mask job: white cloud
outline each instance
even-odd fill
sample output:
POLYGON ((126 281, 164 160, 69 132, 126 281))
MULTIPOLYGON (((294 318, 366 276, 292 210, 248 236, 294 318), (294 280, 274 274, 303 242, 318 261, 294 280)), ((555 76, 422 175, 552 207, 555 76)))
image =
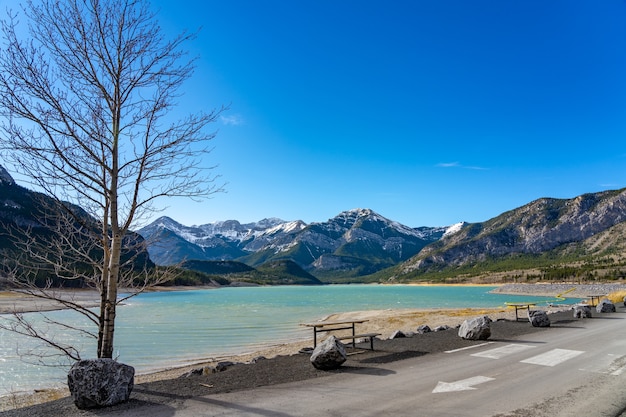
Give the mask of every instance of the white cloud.
POLYGON ((488 170, 489 168, 482 167, 478 166, 473 166, 463 165, 458 162, 448 162, 446 163, 439 163, 435 166, 442 168, 457 168, 473 170, 488 170))
POLYGON ((220 115, 220 118, 223 124, 236 126, 244 124, 244 122, 243 118, 239 115, 232 115, 228 116, 220 115))

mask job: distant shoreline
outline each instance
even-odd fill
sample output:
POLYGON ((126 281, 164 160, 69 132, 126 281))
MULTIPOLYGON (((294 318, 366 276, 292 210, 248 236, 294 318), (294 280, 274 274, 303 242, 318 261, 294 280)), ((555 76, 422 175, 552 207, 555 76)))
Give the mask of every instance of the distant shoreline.
MULTIPOLYGON (((378 284, 382 285, 441 286, 474 286, 497 287, 491 293, 504 294, 554 297, 561 294, 566 298, 585 298, 591 295, 607 294, 618 291, 626 291, 626 283, 600 283, 586 284, 564 283, 542 283, 525 283, 463 284, 416 283, 398 284, 378 284)), ((57 301, 35 297, 19 290, 13 291, 0 291, 0 314, 39 312, 68 309, 57 301)), ((73 302, 85 307, 98 307, 100 302, 100 295, 96 290, 88 289, 55 289, 50 291, 61 299, 73 302)), ((219 289, 220 287, 207 286, 191 287, 177 286, 173 287, 156 287, 150 288, 146 292, 188 291, 211 289, 219 289)))

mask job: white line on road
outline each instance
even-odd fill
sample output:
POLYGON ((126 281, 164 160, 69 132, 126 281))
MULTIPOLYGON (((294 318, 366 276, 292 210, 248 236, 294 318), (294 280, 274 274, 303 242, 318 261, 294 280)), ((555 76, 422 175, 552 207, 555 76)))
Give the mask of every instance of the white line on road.
POLYGON ((487 358, 494 359, 499 359, 505 356, 526 350, 527 349, 536 347, 533 345, 511 344, 473 354, 470 356, 487 358))
POLYGON ((585 352, 582 351, 561 349, 560 349, 554 349, 547 352, 522 361, 520 362, 525 363, 552 367, 575 357, 585 352))

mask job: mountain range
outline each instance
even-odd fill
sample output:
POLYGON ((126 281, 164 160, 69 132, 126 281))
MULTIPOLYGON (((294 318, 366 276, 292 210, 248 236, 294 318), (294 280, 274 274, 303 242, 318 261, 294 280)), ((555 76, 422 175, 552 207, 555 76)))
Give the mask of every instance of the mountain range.
MULTIPOLYGON (((483 280, 516 281, 552 279, 567 280, 594 279, 626 279, 626 189, 579 195, 570 199, 541 198, 483 222, 473 223, 462 222, 446 227, 409 227, 384 217, 369 209, 355 209, 342 212, 325 222, 284 221, 274 218, 243 224, 234 219, 197 226, 185 226, 168 217, 162 217, 136 231, 146 240, 147 252, 143 262, 153 262, 158 265, 180 265, 192 273, 180 276, 178 282, 187 282, 193 285, 211 282, 226 283, 237 281, 265 284, 318 284, 324 282, 404 282, 418 281, 473 282, 483 280)), ((0 249, 6 251, 20 250, 14 243, 20 236, 20 230, 42 236, 49 234, 41 224, 42 212, 53 206, 45 203, 47 197, 18 185, 4 169, 0 167, 0 249)))
POLYGON ((150 257, 157 263, 171 263, 186 259, 216 260, 229 258, 255 267, 271 260, 289 259, 324 282, 358 281, 405 282, 416 280, 438 280, 452 278, 461 281, 483 275, 498 276, 502 279, 606 279, 626 277, 626 189, 580 195, 571 199, 541 198, 483 222, 473 223, 462 222, 451 226, 411 228, 388 219, 368 209, 356 209, 343 212, 326 222, 306 224, 301 221, 286 222, 279 219, 265 219, 257 223, 243 224, 233 220, 192 227, 184 226, 167 217, 162 217, 139 231, 147 240, 156 242, 149 246, 150 257))
POLYGON ((438 240, 451 229, 444 227, 429 227, 411 228, 390 220, 368 209, 355 209, 343 212, 326 222, 306 224, 302 221, 284 221, 276 218, 266 219, 254 223, 242 224, 235 220, 224 221, 197 226, 185 226, 168 217, 161 217, 138 231, 149 243, 148 249, 151 259, 158 264, 165 265, 178 263, 184 260, 220 261, 225 260, 234 260, 256 267, 271 261, 290 259, 318 278, 349 277, 368 275, 407 260, 429 244, 438 240))

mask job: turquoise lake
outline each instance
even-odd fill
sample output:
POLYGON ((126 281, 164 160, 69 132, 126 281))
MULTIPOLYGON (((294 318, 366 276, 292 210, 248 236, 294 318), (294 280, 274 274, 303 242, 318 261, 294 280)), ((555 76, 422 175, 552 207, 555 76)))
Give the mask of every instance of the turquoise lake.
MULTIPOLYGON (((547 303, 555 300, 541 297, 504 295, 488 293, 496 287, 473 286, 341 285, 330 286, 248 287, 146 293, 133 298, 118 308, 114 357, 118 356, 120 361, 135 366, 137 373, 182 365, 204 359, 251 352, 261 347, 312 338, 309 329, 302 327, 301 323, 316 321, 334 313, 365 310, 416 308, 476 308, 503 307, 505 302, 528 302, 547 303)), ((50 367, 26 363, 18 354, 30 351, 45 353, 46 349, 28 338, 20 337, 14 333, 0 330, 0 395, 61 385, 65 384, 67 368, 50 367)), ((24 316, 37 323, 51 335, 80 348, 83 358, 94 357, 95 341, 68 331, 48 328, 39 313, 29 313, 24 316)), ((90 325, 73 311, 56 311, 45 314, 53 320, 86 328, 90 325)), ((565 302, 577 302, 573 299, 565 302)))

